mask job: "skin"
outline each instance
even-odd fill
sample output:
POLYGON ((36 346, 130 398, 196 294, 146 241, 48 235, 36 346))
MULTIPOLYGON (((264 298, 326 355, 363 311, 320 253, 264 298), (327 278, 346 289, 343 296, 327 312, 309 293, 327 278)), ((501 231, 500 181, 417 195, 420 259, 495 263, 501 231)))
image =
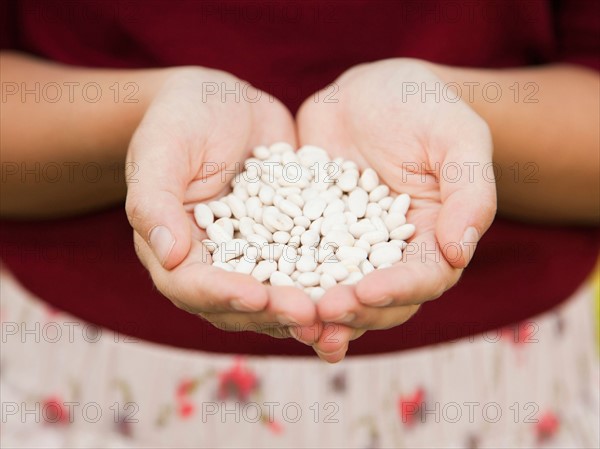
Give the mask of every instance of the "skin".
MULTIPOLYGON (((333 363, 343 359, 350 341, 370 329, 383 329, 402 324, 414 314, 422 302, 432 300, 454 285, 473 254, 475 244, 491 224, 496 208, 496 186, 499 213, 523 220, 551 223, 589 224, 598 222, 598 188, 589 189, 598 185, 598 81, 596 73, 570 65, 500 71, 451 68, 416 60, 396 59, 361 65, 348 70, 337 80, 339 103, 314 103, 312 95, 299 112, 295 123, 283 105, 261 94, 261 101, 232 101, 234 97, 202 96, 203 82, 244 83, 228 73, 199 68, 127 71, 81 69, 40 61, 28 56, 2 52, 2 81, 96 81, 106 93, 114 83, 134 80, 140 86, 138 103, 115 105, 114 101, 41 103, 25 102, 12 95, 2 105, 2 162, 66 161, 132 164, 139 169, 128 185, 126 211, 133 228, 136 251, 160 291, 178 306, 230 331, 248 322, 257 323, 261 331, 276 337, 293 337, 314 347, 320 358, 333 363), (249 276, 225 272, 211 267, 199 239, 206 237, 191 221, 192 204, 221 196, 229 190, 230 168, 243 161, 253 146, 282 140, 295 145, 318 144, 334 154, 355 160, 361 167, 372 166, 393 190, 410 193, 414 198, 407 219, 418 227, 412 248, 396 266, 369 274, 355 286, 338 286, 328 291, 316 308, 300 289, 266 287, 249 276), (403 99, 397 88, 404 82, 484 82, 498 81, 506 93, 514 80, 539 84, 539 103, 533 105, 502 100, 493 104, 477 95, 459 102, 433 102, 414 95, 403 99), (534 186, 501 178, 496 184, 476 169, 472 179, 462 176, 458 182, 450 182, 430 167, 448 162, 485 165, 493 160, 506 172, 515 162, 539 164, 539 182, 534 186), (224 162, 228 170, 209 175, 201 170, 207 162, 224 162), (418 172, 403 163, 416 163, 418 172), (462 248, 458 256, 447 249, 462 248), (421 166, 428 172, 420 176, 421 166)), ((21 181, 17 176, 3 180, 0 211, 3 217, 38 218, 81 213, 121 201, 125 192, 124 181, 59 183, 58 187, 21 181)))
POLYGON ((2 51, 0 55, 0 74, 3 85, 2 112, 0 119, 2 138, 0 142, 0 159, 3 167, 0 194, 0 213, 2 217, 27 219, 54 218, 85 213, 122 202, 127 192, 124 165, 127 147, 133 133, 159 88, 177 69, 145 70, 101 70, 67 66, 43 60, 20 53, 2 51), (35 175, 24 175, 26 170, 35 171, 35 163, 39 166, 38 172, 54 164, 59 167, 58 176, 54 170, 36 180, 35 175), (96 90, 91 88, 84 97, 83 86, 89 83, 96 83, 102 93, 101 98, 95 102, 96 90), (124 86, 133 81, 138 91, 127 102, 124 86), (32 91, 35 83, 39 83, 39 99, 31 94, 24 96, 22 86, 32 91), (100 176, 93 170, 84 173, 85 166, 101 167, 100 176), (54 82, 61 88, 61 96, 51 87, 46 90, 41 86, 51 86, 54 82), (117 102, 114 95, 115 82, 119 86, 117 102), (9 88, 16 87, 18 91, 10 94, 9 88), (53 101, 45 101, 43 93, 53 101))
MULTIPOLYGON (((265 142, 282 141, 296 142, 294 124, 291 116, 281 103, 258 91, 250 89, 246 94, 247 98, 254 99, 260 97, 259 101, 236 101, 234 96, 225 97, 224 102, 219 95, 203 96, 202 83, 224 83, 229 86, 244 82, 226 73, 213 70, 191 68, 180 72, 166 82, 157 94, 131 140, 127 160, 139 166, 139 175, 135 182, 129 182, 126 211, 134 232, 134 240, 139 257, 149 271, 158 289, 178 307, 203 317, 221 329, 232 331, 253 323, 259 331, 275 337, 290 337, 286 323, 310 326, 317 320, 315 307, 310 299, 297 288, 266 286, 248 275, 227 272, 211 265, 211 256, 200 242, 208 236, 194 224, 193 205, 216 199, 231 191, 230 182, 250 153, 250 149, 265 142), (164 244, 155 234, 157 226, 168 232, 164 244), (219 171, 211 171, 215 165, 219 171)), ((314 340, 305 339, 310 345, 314 340)))
POLYGON ((414 81, 432 83, 441 81, 433 73, 417 62, 388 61, 358 66, 348 71, 335 82, 339 88, 339 102, 333 103, 306 101, 297 117, 300 142, 316 144, 328 149, 332 154, 356 161, 361 168, 372 167, 393 192, 410 194, 412 201, 406 221, 415 224, 417 231, 401 262, 390 268, 378 270, 366 276, 355 286, 339 285, 328 290, 317 305, 319 317, 325 322, 339 324, 335 338, 324 333, 314 347, 321 358, 334 362, 343 359, 350 340, 357 338, 369 329, 385 329, 402 324, 418 310, 420 304, 438 297, 457 282, 474 251, 477 237, 483 235, 490 225, 496 212, 495 182, 485 179, 481 170, 448 183, 445 178, 430 172, 436 164, 459 163, 477 163, 483 166, 492 161, 492 143, 488 125, 465 103, 423 101, 418 97, 403 98, 398 86, 402 83, 414 81), (468 228, 476 229, 475 234, 464 237, 468 228))

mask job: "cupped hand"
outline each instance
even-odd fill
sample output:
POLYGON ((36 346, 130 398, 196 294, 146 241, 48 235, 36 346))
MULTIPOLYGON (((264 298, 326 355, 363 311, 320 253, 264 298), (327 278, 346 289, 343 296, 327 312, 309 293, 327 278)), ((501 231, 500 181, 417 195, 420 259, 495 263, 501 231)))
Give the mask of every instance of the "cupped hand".
MULTIPOLYGON (((254 146, 280 141, 296 144, 294 124, 291 115, 278 101, 231 75, 220 71, 191 67, 176 70, 166 81, 153 100, 130 143, 127 162, 138 170, 128 181, 126 212, 133 228, 136 250, 158 289, 180 308, 203 317, 219 328, 231 331, 248 330, 263 332, 276 337, 290 337, 289 322, 308 327, 316 321, 316 311, 313 303, 303 291, 289 287, 267 287, 248 275, 229 272, 212 266, 210 254, 201 242, 207 235, 193 223, 193 205, 221 197, 229 191, 231 179, 240 168, 254 146)), ((312 343, 309 337, 304 337, 304 343, 312 343)))
POLYGON ((333 362, 343 359, 351 341, 371 329, 386 329, 405 323, 418 309, 420 304, 438 297, 457 282, 463 270, 472 258, 476 243, 490 226, 496 212, 496 195, 492 169, 492 140, 486 123, 433 73, 436 66, 416 60, 394 59, 356 66, 343 74, 334 84, 338 87, 336 98, 327 97, 329 102, 319 101, 326 95, 316 95, 305 101, 297 116, 299 144, 315 144, 327 149, 333 157, 341 156, 357 162, 361 168, 372 167, 393 192, 410 194, 412 201, 406 220, 416 226, 416 233, 405 250, 401 261, 389 268, 377 270, 367 275, 355 286, 339 285, 328 290, 316 307, 322 322, 337 324, 328 332, 324 331, 314 347, 321 358, 333 362))

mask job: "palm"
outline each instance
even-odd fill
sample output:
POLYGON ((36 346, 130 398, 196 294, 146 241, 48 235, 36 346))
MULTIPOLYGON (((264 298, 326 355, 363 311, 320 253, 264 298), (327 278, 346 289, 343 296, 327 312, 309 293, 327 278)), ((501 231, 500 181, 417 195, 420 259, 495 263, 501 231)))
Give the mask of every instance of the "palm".
MULTIPOLYGON (((238 328, 247 324, 275 323, 280 315, 291 321, 306 324, 314 323, 315 309, 309 298, 304 295, 291 302, 286 299, 297 294, 282 287, 266 287, 250 276, 226 271, 210 266, 210 256, 201 241, 207 235, 194 224, 192 212, 195 204, 221 197, 230 190, 230 182, 254 146, 283 140, 295 145, 295 133, 291 115, 280 103, 246 86, 243 91, 252 101, 239 100, 232 96, 211 95, 207 97, 202 90, 208 83, 227 89, 244 86, 243 81, 222 72, 193 68, 175 76, 154 99, 130 144, 128 159, 139 166, 139 182, 129 184, 127 211, 135 231, 135 238, 140 258, 149 270, 157 287, 178 306, 192 313, 198 313, 223 328, 238 328), (152 243, 151 231, 158 227, 174 237, 171 246, 152 243), (165 251, 166 257, 157 257, 157 248, 165 251)), ((270 333, 272 329, 265 327, 258 330, 270 333)), ((279 335, 286 335, 284 330, 278 329, 279 335)))
POLYGON ((453 261, 444 249, 463 248, 462 236, 467 226, 477 225, 482 234, 488 227, 495 209, 495 191, 492 183, 479 189, 482 195, 472 193, 481 183, 481 176, 475 173, 471 187, 464 179, 466 171, 457 184, 443 175, 456 175, 453 171, 444 172, 446 163, 465 171, 473 161, 481 165, 491 161, 491 143, 486 124, 463 102, 437 101, 432 96, 408 95, 402 90, 409 85, 430 88, 440 81, 424 65, 412 62, 390 60, 355 67, 344 74, 336 81, 339 94, 336 103, 316 103, 308 99, 298 113, 299 143, 325 146, 333 155, 355 160, 362 168, 371 166, 394 193, 409 193, 413 200, 406 219, 417 227, 402 262, 389 269, 378 270, 366 276, 353 291, 346 289, 331 290, 319 305, 319 314, 325 321, 346 311, 357 317, 349 325, 363 331, 353 333, 359 336, 365 329, 390 327, 400 324, 412 315, 420 303, 437 297, 456 282, 469 259, 465 253, 453 261), (472 207, 482 207, 484 218, 478 221, 472 207), (387 310, 370 306, 396 306, 396 313, 387 310), (468 206, 470 196, 474 203, 468 206))

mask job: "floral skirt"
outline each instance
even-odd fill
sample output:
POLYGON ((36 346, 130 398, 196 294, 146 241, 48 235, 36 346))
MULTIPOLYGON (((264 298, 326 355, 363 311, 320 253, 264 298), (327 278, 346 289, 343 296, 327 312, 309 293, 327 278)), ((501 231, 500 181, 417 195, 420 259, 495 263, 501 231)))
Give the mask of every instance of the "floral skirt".
POLYGON ((599 447, 599 373, 591 285, 586 284, 558 308, 511 327, 426 348, 382 355, 350 357, 337 365, 329 365, 313 357, 223 355, 178 349, 145 342, 84 322, 49 307, 22 288, 6 271, 1 274, 2 349, 0 363, 2 408, 1 447, 127 447, 297 447, 392 447, 396 448, 439 447, 599 447))

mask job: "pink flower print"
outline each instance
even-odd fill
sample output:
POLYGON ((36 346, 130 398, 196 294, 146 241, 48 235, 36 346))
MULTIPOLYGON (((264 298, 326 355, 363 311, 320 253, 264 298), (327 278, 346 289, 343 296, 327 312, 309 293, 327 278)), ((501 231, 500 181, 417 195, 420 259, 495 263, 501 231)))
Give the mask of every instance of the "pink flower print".
POLYGON ((52 424, 56 424, 65 425, 70 423, 70 418, 68 410, 58 396, 51 396, 43 400, 42 405, 42 411, 44 419, 47 423, 52 424))
POLYGON ((537 324, 531 321, 524 321, 512 326, 502 329, 502 338, 508 340, 512 341, 516 345, 520 345, 530 343, 534 343, 538 341, 534 337, 536 333, 538 328, 537 324))
POLYGON ((124 436, 129 438, 133 436, 133 430, 130 422, 127 417, 123 416, 120 416, 116 424, 116 428, 118 433, 124 436))
POLYGON ((241 357, 237 357, 234 366, 230 369, 219 374, 219 386, 218 395, 220 399, 225 399, 232 396, 242 401, 247 401, 250 395, 256 388, 258 384, 257 378, 253 372, 245 367, 244 361, 241 357))
POLYGON ((192 394, 198 385, 198 381, 194 379, 184 379, 178 384, 176 392, 177 399, 181 399, 192 394))
POLYGON ((269 419, 271 420, 267 420, 267 425, 270 430, 273 434, 279 434, 283 433, 283 428, 281 424, 273 419, 269 419))
POLYGON ((177 411, 179 416, 184 419, 186 419, 190 417, 194 414, 195 410, 194 404, 191 402, 187 400, 181 400, 178 405, 177 411))
POLYGON ((552 438, 557 432, 560 426, 560 423, 558 418, 553 412, 549 411, 544 413, 536 425, 537 438, 540 443, 548 440, 552 438))
POLYGON ((400 396, 398 403, 398 412, 403 423, 408 427, 412 427, 416 422, 416 418, 420 415, 425 396, 425 392, 423 388, 420 387, 412 394, 408 396, 400 396))

